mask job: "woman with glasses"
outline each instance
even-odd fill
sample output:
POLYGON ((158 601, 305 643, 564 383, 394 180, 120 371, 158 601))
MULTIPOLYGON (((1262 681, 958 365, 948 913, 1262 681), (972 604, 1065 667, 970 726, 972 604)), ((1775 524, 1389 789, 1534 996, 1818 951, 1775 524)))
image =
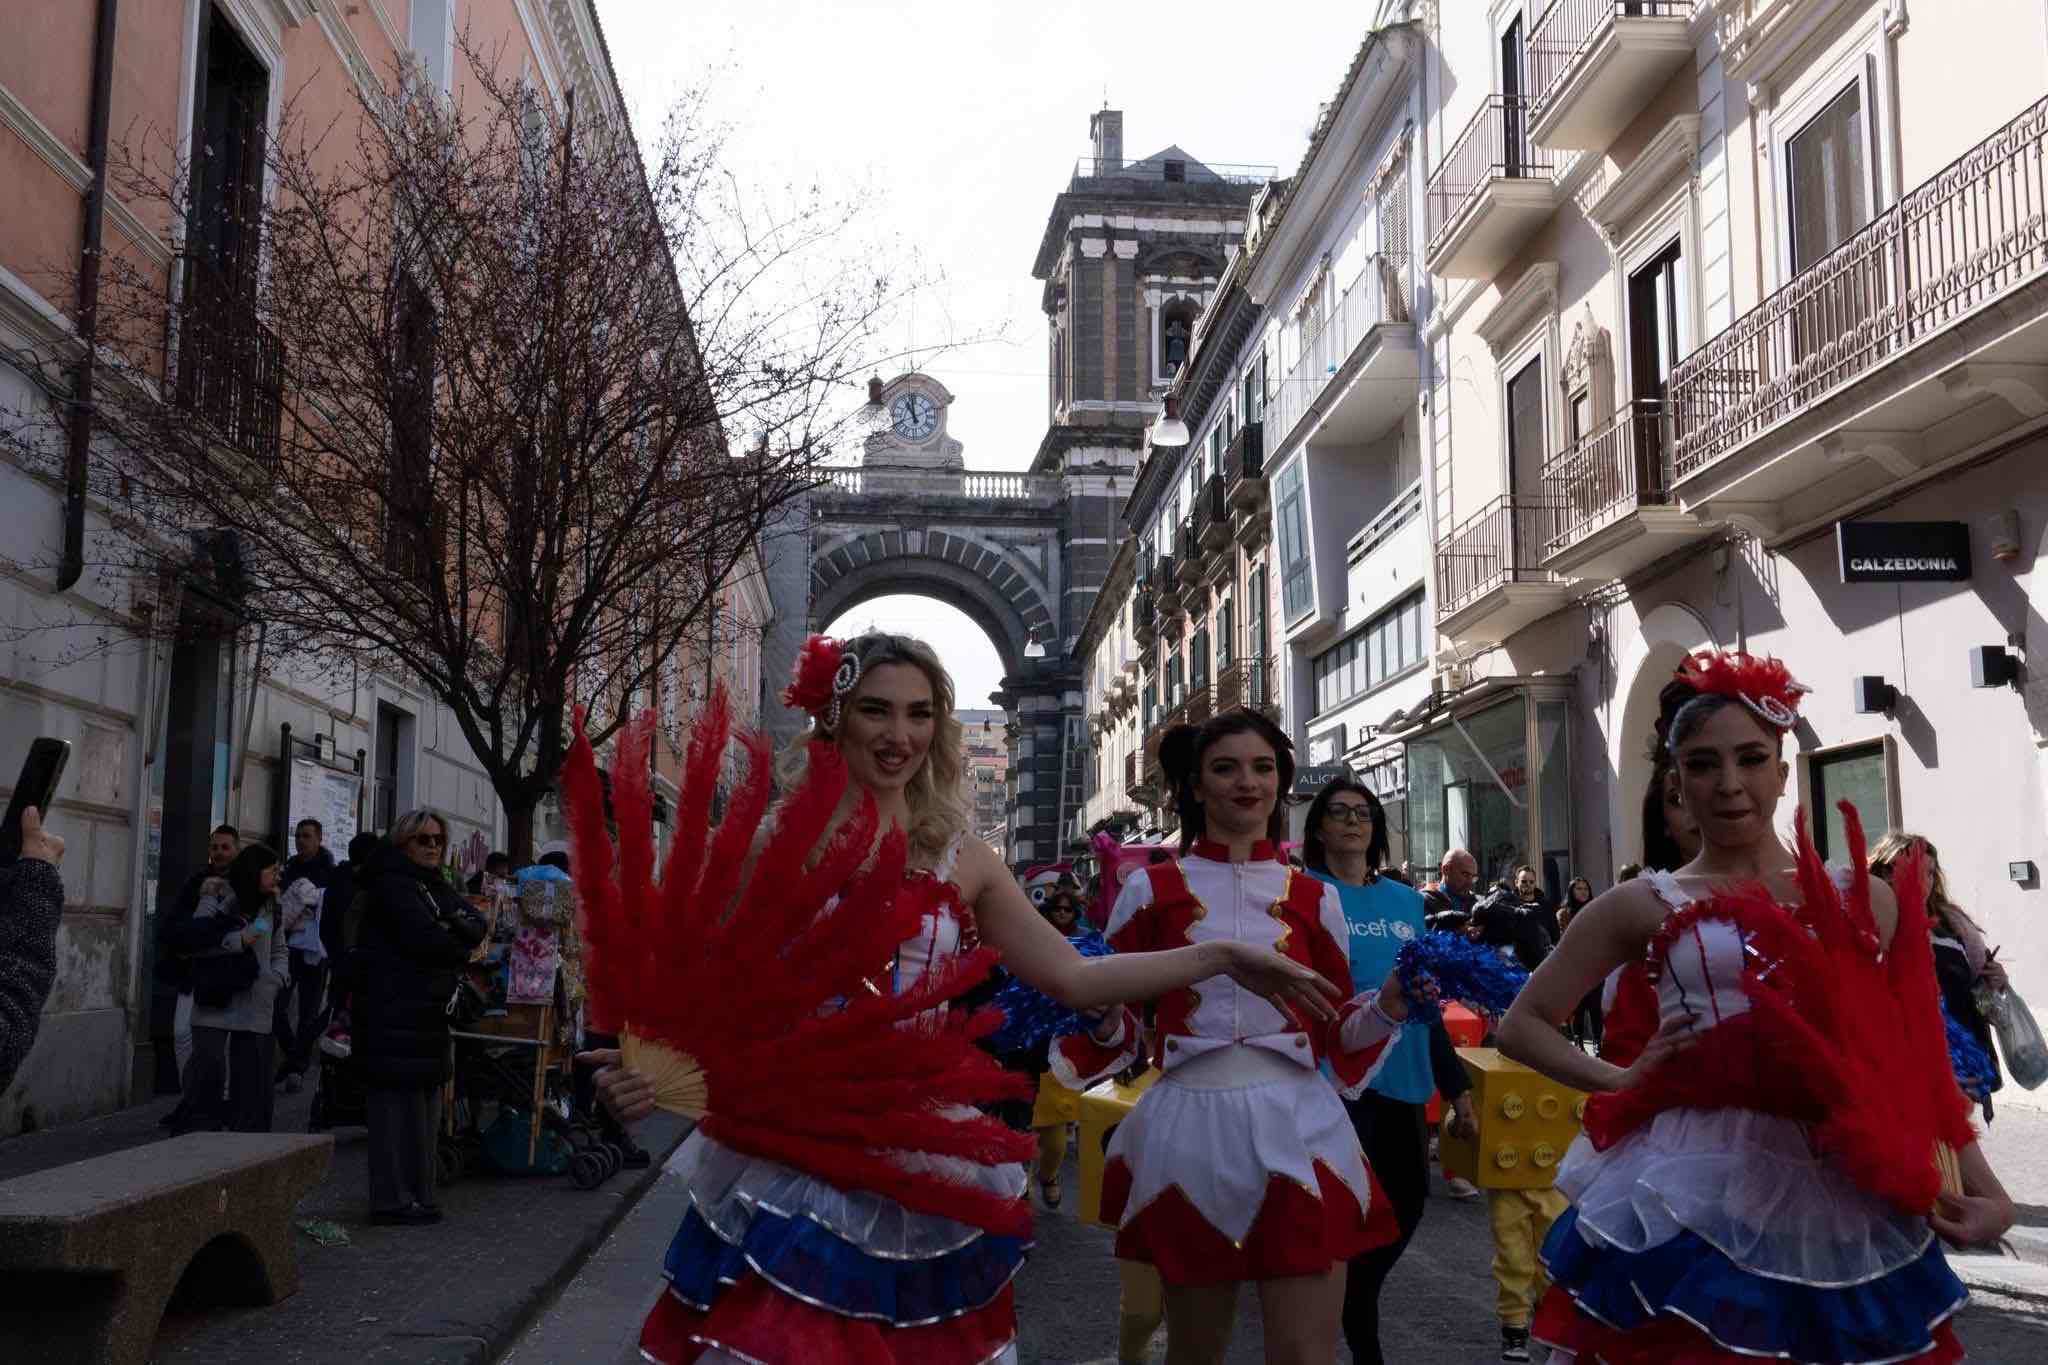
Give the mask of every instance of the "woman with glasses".
POLYGON ((415 810, 398 817, 368 876, 363 913, 349 967, 353 994, 353 1044, 368 1089, 369 1177, 372 1222, 412 1226, 441 1220, 435 1194, 435 1158, 442 1086, 450 1074, 448 1006, 460 970, 487 929, 442 871, 450 839, 445 821, 431 810, 415 810))
MULTIPOLYGON (((1377 1365, 1383 1358, 1377 1338, 1381 1287, 1419 1226, 1428 1189, 1428 1136, 1425 1108, 1432 1093, 1440 1090, 1453 1107, 1458 1131, 1476 1137, 1477 1128, 1467 1075, 1439 1018, 1434 1024, 1408 1020, 1363 1095, 1343 1103, 1373 1173, 1391 1205, 1400 1231, 1396 1240, 1350 1259, 1342 1322, 1347 1343, 1358 1365, 1377 1365)), ((1375 986, 1391 972, 1398 949, 1424 932, 1423 896, 1382 870, 1389 850, 1384 809, 1376 795, 1355 780, 1340 777, 1324 785, 1311 804, 1305 824, 1303 859, 1309 873, 1336 888, 1349 933, 1349 965, 1355 991, 1375 986)))

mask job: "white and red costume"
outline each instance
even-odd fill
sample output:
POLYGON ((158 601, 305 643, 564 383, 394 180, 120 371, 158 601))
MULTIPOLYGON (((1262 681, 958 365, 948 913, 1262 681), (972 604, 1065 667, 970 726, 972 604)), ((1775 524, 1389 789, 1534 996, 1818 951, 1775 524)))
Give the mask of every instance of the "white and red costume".
MULTIPOLYGON (((1398 1028, 1363 997, 1352 1000, 1332 1023, 1306 1023, 1221 974, 1158 999, 1156 1063, 1165 1071, 1110 1140, 1102 1194, 1102 1217, 1117 1226, 1116 1257, 1151 1263, 1171 1285, 1204 1285, 1314 1274, 1399 1236, 1392 1207, 1377 1188, 1337 1094, 1362 1094, 1385 1056, 1398 1028), (1319 1068, 1326 1059, 1339 1081, 1334 1089, 1319 1068)), ((1347 932, 1336 889, 1277 859, 1273 846, 1261 841, 1246 861, 1232 863, 1223 847, 1203 840, 1179 861, 1152 865, 1128 878, 1111 913, 1105 936, 1118 952, 1154 951, 1213 941, 1236 941, 1274 949, 1337 983, 1348 983, 1347 932)), ((1078 1089, 1130 1059, 1084 1035, 1060 1040, 1050 1059, 1060 1082, 1078 1089)))

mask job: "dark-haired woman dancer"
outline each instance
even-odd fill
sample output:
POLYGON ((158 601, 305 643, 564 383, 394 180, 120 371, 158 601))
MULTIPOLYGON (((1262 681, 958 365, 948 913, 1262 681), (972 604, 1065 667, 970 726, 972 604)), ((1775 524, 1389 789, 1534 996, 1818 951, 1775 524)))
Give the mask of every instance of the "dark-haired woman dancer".
MULTIPOLYGON (((1157 1001, 1158 1061, 1164 1072, 1111 1139, 1102 1195, 1102 1218, 1117 1225, 1116 1256, 1157 1266, 1165 1283, 1170 1360, 1182 1365, 1220 1361, 1229 1336, 1239 1282, 1259 1284, 1268 1362, 1324 1365, 1335 1356, 1348 1259, 1400 1236, 1392 1204, 1375 1188, 1350 1122, 1318 1065, 1327 1056, 1346 1094, 1359 1095, 1384 1063, 1407 1008, 1391 972, 1377 993, 1355 995, 1331 1024, 1300 1018, 1218 976, 1167 993, 1157 1001)), ((1270 947, 1333 980, 1348 983, 1347 929, 1336 888, 1282 862, 1276 850, 1285 830, 1279 797, 1293 782, 1292 748, 1284 734, 1256 712, 1234 711, 1168 732, 1160 750, 1182 823, 1181 856, 1128 879, 1111 913, 1106 936, 1119 953, 1210 941, 1270 947)), ((1073 1063, 1086 1039, 1064 1040, 1054 1053, 1055 1070, 1073 1063)))

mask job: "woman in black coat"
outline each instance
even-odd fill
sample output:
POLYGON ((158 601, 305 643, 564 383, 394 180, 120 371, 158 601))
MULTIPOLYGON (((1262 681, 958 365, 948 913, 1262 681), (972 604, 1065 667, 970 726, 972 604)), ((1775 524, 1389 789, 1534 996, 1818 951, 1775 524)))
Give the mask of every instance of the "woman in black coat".
POLYGON ((487 932, 484 922, 441 872, 449 838, 446 823, 433 811, 416 810, 399 817, 364 882, 363 913, 346 969, 353 988, 352 1044, 368 1089, 369 1179, 373 1222, 404 1225, 437 1222, 441 1215, 435 1199, 435 1158, 442 1086, 450 1074, 449 1004, 460 970, 487 932))

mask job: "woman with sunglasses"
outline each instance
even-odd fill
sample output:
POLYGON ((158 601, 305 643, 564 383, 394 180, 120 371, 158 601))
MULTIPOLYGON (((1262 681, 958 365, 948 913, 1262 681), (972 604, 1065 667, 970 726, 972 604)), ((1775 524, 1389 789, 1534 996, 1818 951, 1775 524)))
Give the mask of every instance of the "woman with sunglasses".
MULTIPOLYGON (((1428 1136, 1425 1109, 1432 1093, 1440 1091, 1453 1107, 1457 1131, 1468 1137, 1478 1133, 1468 1078, 1440 1018, 1433 1023, 1408 1020, 1363 1094, 1343 1103, 1371 1169, 1391 1205, 1400 1231, 1396 1240, 1351 1258, 1345 1291, 1342 1329, 1357 1365, 1376 1365, 1383 1360, 1378 1338, 1380 1289, 1411 1239, 1423 1215, 1428 1187, 1428 1136)), ((1382 870, 1389 850, 1384 810, 1377 796, 1354 779, 1339 777, 1324 785, 1309 807, 1305 827, 1302 861, 1310 874, 1336 888, 1349 933, 1349 961, 1354 990, 1373 988, 1391 971, 1399 948, 1424 933, 1424 903, 1421 894, 1382 870)))
POLYGON ((451 1072, 447 1007, 460 970, 487 929, 441 870, 449 841, 446 823, 437 813, 422 809, 399 816, 366 884, 363 913, 347 968, 353 996, 353 1049, 362 1066, 368 1093, 369 1187, 372 1222, 404 1226, 438 1222, 442 1217, 435 1198, 435 1160, 442 1086, 451 1072))

